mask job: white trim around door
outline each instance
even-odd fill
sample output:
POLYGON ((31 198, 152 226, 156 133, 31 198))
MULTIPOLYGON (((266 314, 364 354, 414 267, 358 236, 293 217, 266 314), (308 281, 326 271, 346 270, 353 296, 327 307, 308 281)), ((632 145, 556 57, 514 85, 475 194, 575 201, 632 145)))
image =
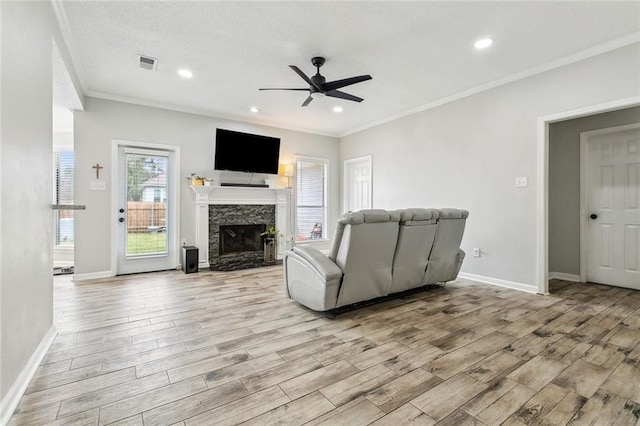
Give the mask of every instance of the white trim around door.
POLYGON ((640 105, 640 96, 636 96, 606 103, 539 117, 537 125, 537 137, 536 212, 537 237, 536 264, 536 283, 539 294, 549 294, 548 281, 549 277, 548 246, 549 235, 548 230, 548 209, 549 205, 548 196, 549 164, 548 154, 549 150, 549 124, 555 122, 577 118, 616 110, 640 105))
POLYGON ((368 163, 368 172, 369 178, 368 191, 367 198, 368 196, 369 205, 362 208, 372 208, 373 205, 372 200, 372 186, 373 182, 372 175, 372 156, 370 155, 349 159, 344 161, 343 174, 343 204, 344 212, 350 211, 350 201, 352 194, 352 186, 350 168, 353 165, 359 163, 368 163))
POLYGON ((122 149, 131 149, 163 151, 169 153, 172 157, 172 161, 175 171, 167 176, 170 194, 169 199, 174 201, 169 204, 170 213, 168 214, 169 220, 167 228, 173 230, 168 243, 171 247, 170 254, 172 267, 177 267, 179 263, 180 207, 180 146, 155 143, 121 140, 112 140, 111 165, 111 213, 110 217, 111 223, 111 276, 115 276, 119 273, 118 268, 118 234, 119 230, 118 223, 119 214, 118 210, 119 202, 119 154, 122 149))

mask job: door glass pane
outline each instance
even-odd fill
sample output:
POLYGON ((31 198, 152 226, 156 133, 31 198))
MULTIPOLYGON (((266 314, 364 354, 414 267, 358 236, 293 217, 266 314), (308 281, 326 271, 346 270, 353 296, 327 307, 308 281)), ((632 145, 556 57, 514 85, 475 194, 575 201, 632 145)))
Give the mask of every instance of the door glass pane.
POLYGON ((167 173, 168 157, 137 154, 127 154, 126 158, 127 168, 127 216, 126 220, 127 228, 126 255, 130 256, 156 254, 164 254, 168 253, 167 244, 167 219, 166 215, 167 209, 167 173))

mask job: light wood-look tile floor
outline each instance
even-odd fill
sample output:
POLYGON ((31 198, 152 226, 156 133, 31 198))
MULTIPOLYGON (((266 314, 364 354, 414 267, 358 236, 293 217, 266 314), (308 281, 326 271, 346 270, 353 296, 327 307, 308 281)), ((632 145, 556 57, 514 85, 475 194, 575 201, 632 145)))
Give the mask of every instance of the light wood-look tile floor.
POLYGON ((640 425, 640 292, 620 288, 553 281, 551 296, 541 296, 460 280, 448 285, 344 313, 332 320, 304 308, 285 297, 281 267, 230 272, 205 272, 187 275, 177 272, 144 274, 74 285, 66 275, 55 278, 55 325, 59 333, 12 418, 11 424, 225 425, 229 424, 428 425, 569 424, 640 425))

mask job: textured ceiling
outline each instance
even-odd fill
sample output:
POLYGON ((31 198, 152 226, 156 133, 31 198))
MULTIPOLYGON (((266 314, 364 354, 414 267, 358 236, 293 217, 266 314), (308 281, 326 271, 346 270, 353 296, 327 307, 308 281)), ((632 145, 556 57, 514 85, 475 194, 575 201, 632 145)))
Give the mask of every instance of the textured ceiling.
POLYGON ((640 2, 405 2, 169 2, 63 1, 62 5, 85 92, 89 95, 141 103, 206 114, 260 122, 329 134, 343 134, 443 99, 616 40, 637 40, 640 29, 640 2), (361 104, 330 98, 315 100, 306 108, 299 107, 308 94, 304 92, 257 91, 261 87, 307 87, 287 65, 296 65, 309 75, 315 71, 310 62, 311 56, 326 56, 327 62, 321 71, 328 81, 363 74, 371 74, 374 79, 342 90, 366 99, 361 104), (159 59, 157 72, 145 71, 138 68, 138 53, 159 59), (493 46, 483 51, 474 50, 473 43, 484 35, 494 38, 493 46), (195 74, 191 80, 182 79, 176 73, 179 68, 188 68, 195 74), (345 111, 338 115, 330 109, 335 105, 342 105, 345 111), (261 108, 258 114, 248 112, 251 105, 261 108))

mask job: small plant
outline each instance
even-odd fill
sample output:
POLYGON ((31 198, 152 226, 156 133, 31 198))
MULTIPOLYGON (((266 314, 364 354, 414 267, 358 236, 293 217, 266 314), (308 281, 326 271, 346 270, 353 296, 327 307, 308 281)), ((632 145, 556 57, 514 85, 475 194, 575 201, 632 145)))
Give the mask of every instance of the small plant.
POLYGON ((269 226, 266 231, 260 234, 260 236, 265 236, 269 238, 275 238, 278 234, 278 236, 282 236, 283 235, 279 232, 278 232, 274 226, 269 226))
POLYGON ((190 181, 193 180, 201 180, 203 181, 207 179, 207 178, 200 176, 195 173, 191 173, 191 175, 186 177, 186 179, 190 181))
POLYGON ((195 173, 191 173, 191 175, 186 177, 186 178, 192 185, 199 186, 205 185, 207 182, 211 182, 214 180, 212 179, 207 177, 201 176, 195 173))

